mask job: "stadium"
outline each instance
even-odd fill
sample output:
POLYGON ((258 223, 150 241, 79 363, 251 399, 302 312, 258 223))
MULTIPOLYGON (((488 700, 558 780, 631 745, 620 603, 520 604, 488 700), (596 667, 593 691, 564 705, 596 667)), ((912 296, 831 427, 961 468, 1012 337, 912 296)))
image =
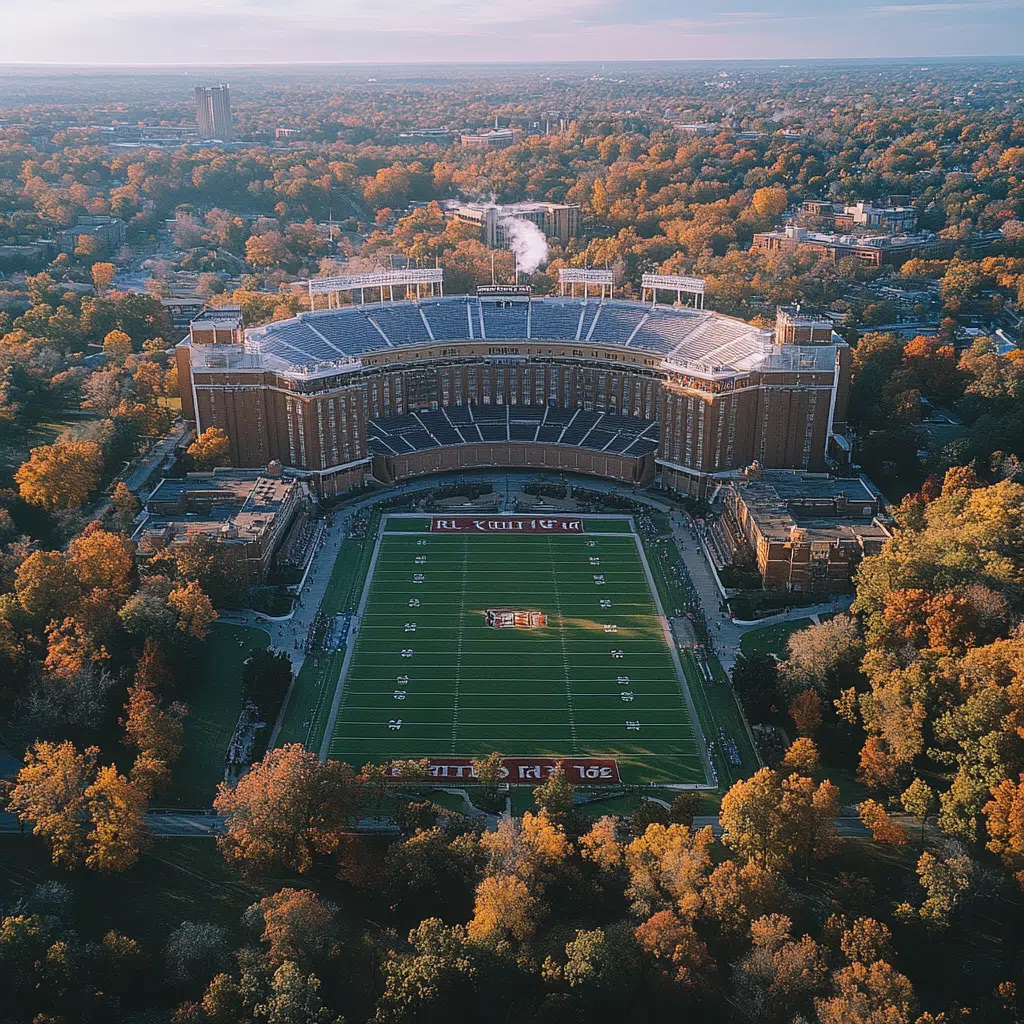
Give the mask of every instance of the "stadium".
POLYGON ((842 449, 850 351, 828 324, 781 309, 774 331, 702 308, 703 282, 689 278, 645 277, 645 287, 655 299, 666 290, 693 295, 693 305, 615 300, 603 272, 563 271, 563 285, 600 285, 602 296, 537 298, 520 288, 480 290, 481 294, 340 305, 340 295, 376 289, 382 299, 398 288, 440 283, 440 271, 408 271, 309 282, 311 307, 324 294, 329 307, 245 331, 237 314, 213 310, 193 322, 177 353, 183 412, 201 430, 215 426, 227 431, 234 466, 264 466, 274 460, 309 479, 319 493, 332 496, 371 479, 385 485, 426 474, 489 467, 531 468, 589 474, 636 485, 657 481, 678 492, 703 497, 716 477, 757 462, 763 467, 823 470, 830 453, 842 449))
MULTIPOLYGON (((842 448, 849 352, 828 323, 780 309, 774 331, 703 309, 703 281, 678 277, 644 277, 646 302, 615 299, 608 271, 562 271, 562 296, 537 298, 524 288, 483 288, 474 296, 433 295, 440 271, 411 271, 309 281, 310 312, 245 331, 235 310, 211 310, 195 321, 177 351, 184 413, 200 431, 215 426, 227 432, 234 466, 264 467, 274 460, 328 498, 371 482, 379 488, 431 474, 519 470, 598 476, 638 489, 656 483, 683 496, 706 498, 716 482, 756 461, 764 467, 821 471, 842 448), (342 303, 343 292, 362 299, 373 288, 382 301, 342 303), (669 307, 656 301, 666 290, 677 294, 669 307), (393 302, 395 286, 416 294, 393 302)), ((561 764, 577 781, 705 787, 740 764, 735 741, 744 735, 732 701, 695 647, 658 549, 640 536, 634 516, 522 517, 505 512, 447 519, 412 513, 375 515, 355 577, 341 569, 350 597, 330 610, 346 624, 319 676, 318 710, 306 741, 325 758, 396 766, 424 758, 439 780, 472 778, 472 760, 501 750, 510 782, 528 783, 561 764)))

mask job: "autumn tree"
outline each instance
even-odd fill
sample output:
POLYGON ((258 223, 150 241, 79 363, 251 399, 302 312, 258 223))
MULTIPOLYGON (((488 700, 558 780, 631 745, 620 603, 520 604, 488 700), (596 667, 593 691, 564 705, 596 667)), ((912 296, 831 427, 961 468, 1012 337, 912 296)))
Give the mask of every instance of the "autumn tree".
POLYGON ((906 832, 902 825, 890 817, 883 806, 875 800, 868 799, 861 802, 858 807, 858 811, 861 822, 871 831, 873 840, 884 844, 896 846, 905 845, 907 841, 906 832))
POLYGON ((857 679, 860 659, 864 649, 857 621, 846 615, 838 615, 833 618, 794 633, 788 641, 788 655, 780 668, 780 679, 783 686, 789 693, 798 693, 809 688, 817 691, 823 697, 835 697, 841 689, 857 679))
POLYGON ((126 870, 135 864, 141 851, 147 847, 150 834, 145 821, 146 797, 142 791, 117 772, 114 766, 99 768, 95 781, 85 791, 92 826, 86 838, 89 849, 85 863, 102 872, 118 872, 126 870))
POLYGON ((263 1003, 257 1004, 255 1011, 259 1019, 271 1024, 344 1024, 344 1019, 336 1016, 324 1005, 319 993, 321 982, 315 974, 305 975, 296 964, 286 961, 275 971, 271 980, 269 994, 263 1003))
POLYGON ((475 942, 493 944, 505 939, 521 942, 527 939, 534 933, 542 912, 542 903, 532 895, 524 882, 513 875, 486 876, 477 887, 473 916, 468 926, 468 937, 475 942))
POLYGON ((854 963, 836 972, 831 980, 835 995, 815 1001, 820 1024, 913 1024, 915 1017, 916 998, 910 981, 883 959, 870 964, 854 963))
POLYGON ((266 897, 246 910, 244 920, 248 926, 260 932, 260 941, 266 948, 265 959, 273 969, 290 960, 309 970, 340 952, 334 927, 338 907, 321 900, 313 891, 285 888, 271 896, 266 897))
POLYGON ((792 771, 804 774, 816 771, 819 765, 819 754, 814 741, 806 737, 802 736, 792 742, 783 759, 783 766, 792 771))
POLYGON ((91 277, 97 294, 101 294, 107 290, 112 284, 116 270, 114 264, 107 262, 96 262, 91 269, 91 277))
POLYGON ((593 863, 601 873, 607 875, 618 871, 624 863, 624 850, 617 837, 618 819, 613 816, 605 815, 598 819, 587 833, 580 837, 578 845, 583 858, 593 863))
POLYGON ((562 766, 558 765, 548 778, 539 786, 535 787, 533 794, 535 805, 541 810, 545 810, 553 821, 564 824, 567 816, 573 805, 574 786, 568 779, 562 766))
POLYGON ((80 754, 69 740, 59 744, 41 741, 30 747, 25 756, 25 763, 9 796, 8 809, 23 822, 32 822, 34 834, 44 837, 50 845, 53 862, 70 868, 80 865, 86 857, 89 822, 89 800, 86 795, 95 775, 99 748, 89 747, 80 754))
POLYGON ((231 462, 230 442, 226 433, 223 429, 216 427, 207 427, 187 449, 187 454, 199 469, 208 470, 220 466, 228 466, 231 462))
POLYGON ((660 910, 636 927, 634 934, 639 947, 653 957, 662 975, 686 989, 706 989, 715 965, 708 953, 706 944, 700 937, 692 924, 682 919, 672 910, 660 910))
POLYGON ((127 359, 133 352, 132 338, 122 330, 113 330, 106 335, 103 341, 103 352, 110 364, 118 367, 123 366, 127 359))
POLYGON ((642 835, 633 840, 625 849, 625 861, 631 879, 627 892, 637 913, 648 916, 661 909, 671 908, 684 917, 692 917, 701 905, 701 893, 711 866, 710 852, 714 841, 711 827, 706 827, 693 833, 688 826, 651 824, 642 835))
POLYGON ((787 198, 785 189, 778 187, 761 187, 754 192, 751 202, 754 209, 760 216, 774 219, 780 216, 787 209, 787 198))
POLYGON ((503 756, 500 752, 494 751, 485 758, 472 760, 472 766, 474 775, 478 782, 483 786, 488 800, 493 804, 497 797, 499 784, 504 780, 505 774, 501 761, 503 756))
POLYGON ((535 814, 527 812, 519 820, 506 815, 499 819, 497 829, 482 834, 480 844, 488 859, 487 872, 494 876, 513 875, 524 882, 532 893, 541 893, 548 884, 563 877, 572 849, 563 828, 549 817, 546 811, 542 810, 535 814))
POLYGON ((137 749, 138 756, 131 773, 132 780, 147 796, 166 787, 170 780, 170 769, 181 754, 183 733, 182 719, 187 712, 185 706, 175 701, 166 711, 161 708, 158 692, 145 671, 137 671, 135 679, 128 691, 128 700, 125 706, 125 718, 126 742, 137 749))
POLYGON ((103 464, 102 450, 95 441, 68 439, 32 449, 28 461, 22 464, 14 475, 21 496, 26 502, 54 510, 78 508, 98 485, 103 464))
POLYGON ((14 587, 19 603, 26 613, 44 624, 54 619, 62 618, 64 610, 76 600, 78 593, 78 581, 63 552, 35 550, 16 569, 14 587))
POLYGON ((171 590, 167 598, 168 605, 177 615, 177 629, 197 640, 205 640, 218 616, 209 598, 197 580, 193 580, 182 586, 171 590))
POLYGON ((218 845, 227 860, 237 865, 248 876, 256 876, 269 870, 282 869, 303 872, 310 870, 316 856, 329 854, 337 850, 358 801, 351 768, 334 760, 321 765, 318 758, 299 744, 291 744, 270 751, 242 777, 234 788, 225 783, 220 784, 214 806, 226 819, 226 833, 218 839, 218 845))
POLYGON ((789 1020, 794 1012, 806 1005, 822 985, 827 975, 824 953, 809 935, 793 940, 791 933, 792 922, 787 916, 775 914, 755 919, 750 926, 753 948, 736 966, 732 976, 734 997, 744 1016, 751 1021, 789 1020))
POLYGON ((920 819, 920 842, 923 846, 927 824, 927 818, 934 808, 936 801, 934 792, 929 785, 919 778, 915 778, 905 791, 901 794, 900 801, 905 812, 920 819))
POLYGON ((736 782, 721 800, 720 820, 724 833, 723 840, 727 846, 763 868, 787 867, 792 852, 790 836, 781 812, 783 795, 781 778, 771 769, 763 768, 749 779, 736 782))
POLYGON ((129 593, 134 566, 134 548, 130 541, 120 535, 108 532, 93 523, 69 544, 68 561, 83 589, 88 590, 96 588, 106 591, 115 599, 125 597, 129 593))
POLYGON ((120 523, 126 528, 135 519, 141 508, 141 504, 133 493, 123 481, 117 481, 111 495, 111 502, 120 523))
POLYGON ((789 703, 789 713, 799 736, 808 738, 812 737, 822 722, 822 701, 817 691, 813 689, 806 689, 795 695, 789 703))

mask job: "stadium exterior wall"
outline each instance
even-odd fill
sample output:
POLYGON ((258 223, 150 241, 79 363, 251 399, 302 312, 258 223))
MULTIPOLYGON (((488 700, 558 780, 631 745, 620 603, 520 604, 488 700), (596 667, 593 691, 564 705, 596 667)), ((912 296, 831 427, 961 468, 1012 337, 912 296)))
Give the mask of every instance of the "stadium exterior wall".
MULTIPOLYGON (((648 351, 582 342, 490 342, 477 340, 430 343, 367 353, 355 369, 306 374, 241 363, 242 368, 194 365, 188 340, 176 350, 184 417, 196 420, 199 430, 218 425, 229 435, 233 465, 258 468, 275 459, 305 474, 323 493, 336 493, 361 482, 371 468, 366 421, 427 409, 457 405, 528 405, 625 413, 660 422, 656 460, 665 482, 689 493, 703 494, 714 474, 740 469, 757 460, 763 467, 823 471, 830 430, 845 419, 847 349, 837 345, 838 370, 805 366, 793 370, 785 360, 723 377, 688 375, 648 351)), ((571 446, 507 442, 463 445, 393 457, 393 479, 433 472, 433 463, 451 463, 438 469, 493 465, 526 466, 536 457, 540 467, 606 475, 622 480, 637 480, 636 460, 571 446)))

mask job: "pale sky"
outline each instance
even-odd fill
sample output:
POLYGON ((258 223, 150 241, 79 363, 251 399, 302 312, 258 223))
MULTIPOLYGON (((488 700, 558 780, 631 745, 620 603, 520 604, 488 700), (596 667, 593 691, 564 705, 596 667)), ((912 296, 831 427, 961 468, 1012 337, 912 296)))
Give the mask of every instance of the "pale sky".
POLYGON ((0 0, 0 63, 135 64, 232 64, 318 62, 600 60, 1008 55, 1024 53, 1024 0, 609 0, 0 0))

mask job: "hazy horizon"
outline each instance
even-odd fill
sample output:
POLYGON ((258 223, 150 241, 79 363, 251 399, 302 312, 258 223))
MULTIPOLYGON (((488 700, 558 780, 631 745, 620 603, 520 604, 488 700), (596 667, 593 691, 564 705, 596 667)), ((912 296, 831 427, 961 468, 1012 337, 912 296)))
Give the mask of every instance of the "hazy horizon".
POLYGON ((10 0, 1 0, 6 30, 0 42, 0 64, 14 66, 143 67, 422 63, 766 59, 770 60, 995 57, 1018 56, 1024 47, 1024 0, 911 0, 889 3, 865 0, 836 0, 824 10, 816 0, 706 0, 700 4, 655 0, 639 6, 620 0, 528 0, 512 5, 492 0, 439 0, 296 1, 282 10, 268 0, 153 0, 144 10, 124 0, 39 1, 31 6, 14 6, 10 0), (1017 39, 1018 53, 1007 53, 1007 40, 1017 39))

